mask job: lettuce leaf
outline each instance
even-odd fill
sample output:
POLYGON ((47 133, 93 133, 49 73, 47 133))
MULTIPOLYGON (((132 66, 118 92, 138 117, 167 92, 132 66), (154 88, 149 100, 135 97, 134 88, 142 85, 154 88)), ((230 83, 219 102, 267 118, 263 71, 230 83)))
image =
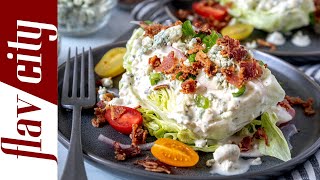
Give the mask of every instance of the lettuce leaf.
POLYGON ((144 120, 143 125, 147 128, 150 135, 154 136, 157 138, 169 138, 181 141, 182 142, 190 145, 194 144, 194 142, 197 138, 195 134, 190 130, 185 128, 181 125, 178 124, 173 120, 166 118, 161 118, 159 114, 152 110, 144 108, 139 108, 138 110, 142 115, 144 120))
POLYGON ((312 0, 302 0, 300 6, 288 7, 290 3, 284 6, 283 7, 283 3, 277 6, 272 6, 274 7, 264 9, 263 7, 261 10, 259 3, 266 3, 263 1, 250 1, 246 2, 237 0, 220 0, 221 4, 233 3, 232 7, 228 11, 236 20, 242 23, 249 24, 253 25, 255 28, 269 32, 280 31, 285 32, 290 31, 294 29, 309 25, 310 21, 309 17, 309 13, 313 12, 315 8, 312 0))
POLYGON ((261 154, 266 155, 272 156, 284 161, 287 161, 291 159, 291 154, 289 149, 288 144, 280 129, 276 126, 276 122, 278 121, 277 117, 274 113, 272 114, 268 114, 270 113, 266 112, 262 114, 261 119, 261 127, 263 127, 268 137, 269 142, 269 146, 266 145, 264 140, 259 140, 259 143, 258 148, 261 154))

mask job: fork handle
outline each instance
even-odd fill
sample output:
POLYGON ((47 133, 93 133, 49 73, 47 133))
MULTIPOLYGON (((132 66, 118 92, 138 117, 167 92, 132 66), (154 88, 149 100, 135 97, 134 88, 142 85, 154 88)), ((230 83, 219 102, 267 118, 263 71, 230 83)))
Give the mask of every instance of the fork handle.
POLYGON ((87 177, 84 165, 82 148, 81 137, 81 107, 79 106, 74 106, 73 109, 72 127, 70 144, 66 162, 61 178, 61 180, 87 180, 87 177))

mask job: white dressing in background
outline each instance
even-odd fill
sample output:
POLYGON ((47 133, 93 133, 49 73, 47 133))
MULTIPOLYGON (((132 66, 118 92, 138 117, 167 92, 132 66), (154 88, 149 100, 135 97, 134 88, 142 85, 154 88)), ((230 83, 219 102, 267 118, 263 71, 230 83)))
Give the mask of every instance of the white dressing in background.
POLYGON ((309 46, 311 43, 310 37, 307 35, 305 35, 301 32, 303 31, 299 31, 295 33, 292 38, 291 41, 295 46, 304 47, 309 46))
POLYGON ((285 44, 286 41, 284 36, 279 32, 275 31, 275 32, 268 34, 267 39, 266 37, 266 41, 275 45, 279 46, 285 44))

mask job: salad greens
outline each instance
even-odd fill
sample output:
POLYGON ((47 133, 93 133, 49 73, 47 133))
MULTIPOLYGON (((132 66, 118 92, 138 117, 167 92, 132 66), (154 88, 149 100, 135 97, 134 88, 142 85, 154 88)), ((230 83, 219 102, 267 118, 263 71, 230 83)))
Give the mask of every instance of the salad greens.
POLYGON ((228 12, 233 16, 240 22, 253 25, 255 28, 267 31, 268 32, 281 31, 285 32, 308 25, 310 24, 309 17, 309 13, 313 12, 315 8, 314 5, 313 0, 296 0, 286 1, 284 0, 275 2, 271 0, 260 0, 262 1, 254 0, 247 1, 239 0, 220 0, 221 4, 231 3, 233 4, 228 12))
POLYGON ((266 112, 262 114, 261 119, 261 127, 263 127, 268 137, 269 143, 269 147, 265 144, 264 140, 260 140, 258 148, 261 154, 266 155, 272 156, 284 161, 287 161, 291 159, 291 155, 288 144, 280 129, 276 126, 276 122, 278 121, 277 116, 273 113, 272 115, 266 112))

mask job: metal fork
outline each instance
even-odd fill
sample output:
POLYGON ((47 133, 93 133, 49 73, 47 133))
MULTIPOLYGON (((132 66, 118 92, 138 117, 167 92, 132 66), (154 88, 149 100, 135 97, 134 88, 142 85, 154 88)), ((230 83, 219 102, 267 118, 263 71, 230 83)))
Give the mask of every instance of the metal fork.
POLYGON ((66 162, 63 173, 62 172, 61 180, 87 180, 87 177, 84 165, 82 150, 81 135, 81 112, 82 108, 89 108, 93 107, 96 102, 95 83, 93 68, 93 60, 91 48, 89 49, 88 56, 88 67, 87 65, 88 73, 86 79, 84 47, 82 50, 80 73, 80 78, 79 80, 78 53, 76 48, 76 54, 74 58, 73 77, 73 82, 71 92, 71 96, 69 96, 70 62, 70 47, 69 49, 68 56, 65 67, 65 71, 63 84, 62 91, 61 103, 63 107, 74 110, 73 111, 72 127, 71 136, 69 150, 66 162), (78 83, 80 79, 80 87, 78 87, 78 83), (78 88, 80 88, 80 92, 78 96, 78 88), (86 91, 88 95, 86 98, 86 91))

